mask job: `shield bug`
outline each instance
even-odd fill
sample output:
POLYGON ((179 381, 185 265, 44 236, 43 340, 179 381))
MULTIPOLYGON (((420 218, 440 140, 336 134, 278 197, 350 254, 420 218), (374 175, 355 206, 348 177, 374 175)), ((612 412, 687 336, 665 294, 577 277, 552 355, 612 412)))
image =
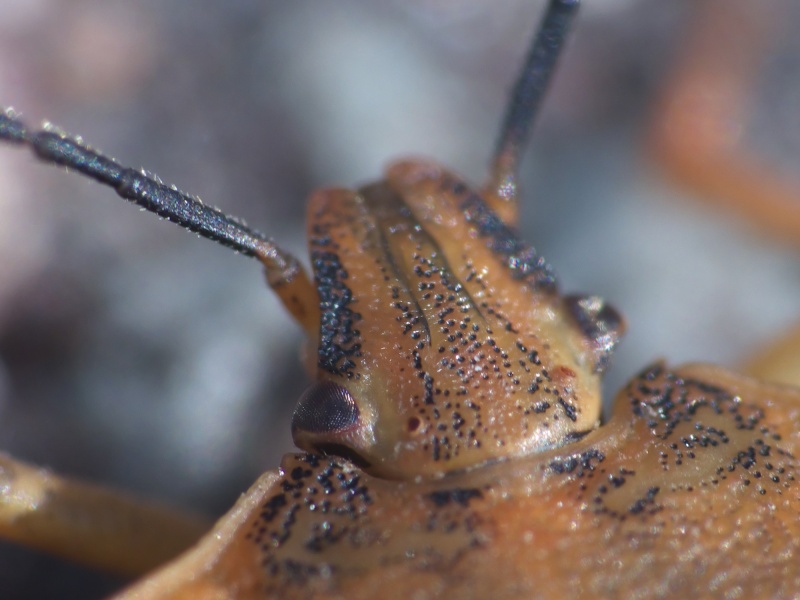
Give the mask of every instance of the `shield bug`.
MULTIPOLYGON (((480 495, 484 493, 480 488, 469 487, 465 487, 455 491, 452 489, 454 488, 429 490, 426 494, 427 501, 437 506, 441 505, 446 511, 448 507, 466 506, 473 505, 480 499, 480 495)), ((642 496, 635 501, 641 500, 641 512, 646 512, 655 509, 658 505, 656 499, 658 492, 652 492, 649 487, 642 496)), ((583 468, 583 465, 580 461, 573 466, 569 460, 562 462, 554 462, 548 463, 550 469, 554 472, 562 471, 568 473, 572 473, 579 467, 583 468)), ((300 417, 296 424, 298 429, 313 433, 317 433, 314 429, 318 428, 307 417, 300 417)), ((329 406, 346 406, 352 403, 346 397, 340 396, 339 400, 331 401, 329 396, 325 396, 329 399, 325 402, 332 402, 329 406)), ((348 413, 351 418, 355 412, 351 409, 349 410, 342 410, 332 411, 341 416, 348 413)), ((568 441, 578 443, 574 438, 578 436, 571 436, 568 432, 564 437, 564 441, 568 441)), ((587 455, 587 464, 592 465, 593 459, 598 459, 597 454, 587 455)), ((340 423, 353 425, 352 419, 344 418, 340 423)), ((302 470, 298 475, 297 481, 301 481, 305 476, 302 470)), ((357 456, 362 459, 366 458, 363 453, 356 450, 357 456)), ((653 372, 652 376, 655 380, 661 376, 653 372)), ((588 310, 591 306, 591 302, 589 305, 582 308, 583 311, 588 310)), ((342 448, 334 449, 329 447, 324 449, 331 451, 333 450, 338 451, 342 448)), ((568 376, 566 371, 561 371, 562 377, 568 376)), ((410 420, 405 423, 410 428, 411 424, 410 420)), ((543 412, 547 412, 547 408, 542 406, 543 412)), ((315 446, 319 446, 319 442, 312 442, 315 446)), ((625 485, 623 481, 619 481, 620 485, 625 485)), ((567 411, 566 407, 562 405, 563 410, 567 411)), ((326 572, 318 573, 324 576, 326 572)), ((343 475, 337 471, 336 475, 343 475)), ((569 418, 568 412, 564 412, 567 416, 569 418)), ((478 480, 471 480, 473 483, 478 480)), ((456 507, 456 511, 461 510, 456 507)), ((609 509, 612 513, 615 511, 609 509)), ((281 501, 275 500, 276 503, 281 501)), ((566 404, 570 404, 567 400, 566 404)), ((359 407, 359 415, 361 410, 359 407)), ((280 496, 272 496, 277 498, 280 496)), ((342 363, 335 363, 341 365, 342 363)), ((521 582, 519 585, 523 585, 521 582)), ((329 420, 327 423, 330 424, 329 420)), ((435 546, 433 549, 436 550, 435 546)))

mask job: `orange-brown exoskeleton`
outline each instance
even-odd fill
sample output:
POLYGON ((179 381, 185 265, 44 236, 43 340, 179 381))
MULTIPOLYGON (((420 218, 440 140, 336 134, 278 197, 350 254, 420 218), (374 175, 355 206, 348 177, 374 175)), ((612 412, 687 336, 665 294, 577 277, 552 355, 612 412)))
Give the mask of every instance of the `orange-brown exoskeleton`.
MULTIPOLYGON (((266 472, 197 545, 122 594, 129 598, 317 598, 430 597, 509 598, 735 596, 790 597, 800 594, 800 470, 800 392, 795 388, 767 384, 708 365, 649 365, 618 394, 609 418, 601 424, 600 379, 623 330, 622 317, 598 296, 561 294, 550 265, 515 233, 518 194, 517 167, 529 129, 578 1, 551 0, 512 96, 487 184, 479 192, 437 164, 411 159, 392 164, 381 181, 352 190, 333 188, 315 192, 308 205, 308 229, 313 282, 293 256, 242 223, 145 174, 131 170, 54 130, 31 131, 10 111, 0 119, 0 138, 29 147, 44 160, 71 168, 114 188, 124 198, 262 262, 270 285, 308 335, 308 366, 315 380, 296 406, 292 434, 302 453, 285 457, 279 470, 266 472)), ((120 503, 100 500, 76 524, 75 513, 50 509, 68 494, 75 508, 88 494, 8 460, 7 498, 24 488, 34 501, 1 518, 7 537, 76 555, 67 531, 94 546, 125 547, 140 527, 97 528, 120 503)), ((171 537, 169 519, 160 519, 163 535, 171 537)), ((126 516, 144 515, 126 504, 126 516)))

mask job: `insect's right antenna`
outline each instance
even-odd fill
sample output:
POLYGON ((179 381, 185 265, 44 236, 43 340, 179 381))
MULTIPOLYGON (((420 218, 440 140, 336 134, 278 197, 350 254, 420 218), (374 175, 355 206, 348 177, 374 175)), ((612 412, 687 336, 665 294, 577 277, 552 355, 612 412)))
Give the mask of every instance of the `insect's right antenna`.
POLYGON ((31 131, 10 109, 0 113, 0 140, 26 145, 43 161, 73 169, 115 190, 119 196, 204 237, 260 260, 266 269, 267 281, 288 309, 310 335, 315 335, 319 325, 319 311, 316 290, 298 260, 262 234, 248 227, 241 221, 204 204, 197 198, 165 184, 153 176, 121 165, 114 160, 91 149, 79 139, 72 138, 48 126, 38 131, 31 131))
POLYGON ((537 115, 539 106, 550 81, 557 60, 561 53, 567 33, 579 6, 579 0, 550 0, 545 14, 514 87, 496 146, 488 184, 484 192, 490 205, 506 223, 512 224, 516 222, 518 207, 518 168, 533 121, 537 115))

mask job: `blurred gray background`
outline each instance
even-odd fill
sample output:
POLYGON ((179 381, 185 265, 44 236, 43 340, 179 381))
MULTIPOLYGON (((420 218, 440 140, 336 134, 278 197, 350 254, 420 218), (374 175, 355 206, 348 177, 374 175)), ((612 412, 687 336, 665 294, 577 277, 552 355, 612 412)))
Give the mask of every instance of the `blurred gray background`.
MULTIPOLYGON (((4 0, 0 28, 0 105, 12 105, 33 125, 48 119, 129 165, 143 167, 258 227, 305 260, 304 207, 308 192, 325 184, 356 185, 377 177, 389 159, 411 154, 435 157, 477 184, 483 181, 506 94, 544 2, 341 0, 337 2, 250 0, 4 0)), ((220 515, 254 479, 292 449, 288 423, 294 403, 306 384, 299 360, 300 332, 266 288, 258 265, 124 204, 109 190, 42 165, 21 151, 0 146, 0 447, 20 458, 69 474, 220 515)), ((629 331, 608 375, 608 397, 639 369, 660 357, 674 363, 700 359, 731 366, 800 317, 800 264, 797 250, 714 208, 669 181, 644 151, 644 136, 666 74, 683 42, 697 0, 587 0, 539 122, 525 164, 522 233, 555 265, 565 291, 600 293, 628 317, 629 331)), ((5 598, 93 598, 115 590, 120 582, 0 543, 0 597, 5 598)), ((800 49, 787 40, 770 90, 797 99, 800 49)), ((774 122, 782 112, 764 109, 763 121, 780 134, 780 153, 792 166, 799 155, 797 123, 774 122)))

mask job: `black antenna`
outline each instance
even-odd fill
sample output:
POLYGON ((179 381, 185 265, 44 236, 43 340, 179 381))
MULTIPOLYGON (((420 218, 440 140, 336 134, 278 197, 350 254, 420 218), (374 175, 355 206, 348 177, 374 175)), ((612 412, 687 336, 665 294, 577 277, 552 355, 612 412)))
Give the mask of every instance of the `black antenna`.
POLYGON ((319 324, 319 312, 315 288, 297 259, 261 233, 248 227, 241 221, 203 203, 197 198, 165 184, 156 177, 121 165, 114 160, 93 150, 79 139, 70 137, 49 125, 38 131, 31 131, 10 109, 0 113, 0 140, 27 146, 43 161, 73 169, 115 190, 119 196, 143 208, 198 234, 260 261, 265 267, 268 282, 290 312, 310 334, 314 336, 319 324))
POLYGON ((567 33, 579 6, 579 0, 551 0, 514 87, 496 146, 488 190, 500 198, 514 203, 517 193, 517 172, 521 156, 533 122, 538 113, 539 106, 550 81, 557 60, 561 53, 567 33))
POLYGON ((274 242, 262 234, 248 227, 241 221, 204 204, 197 198, 165 184, 154 176, 121 165, 114 160, 95 151, 78 139, 69 137, 46 124, 43 130, 31 131, 10 109, 0 114, 0 139, 29 146, 42 161, 73 169, 115 190, 119 196, 200 235, 252 257, 270 261, 278 268, 284 271, 297 262, 295 258, 279 249, 274 242))

